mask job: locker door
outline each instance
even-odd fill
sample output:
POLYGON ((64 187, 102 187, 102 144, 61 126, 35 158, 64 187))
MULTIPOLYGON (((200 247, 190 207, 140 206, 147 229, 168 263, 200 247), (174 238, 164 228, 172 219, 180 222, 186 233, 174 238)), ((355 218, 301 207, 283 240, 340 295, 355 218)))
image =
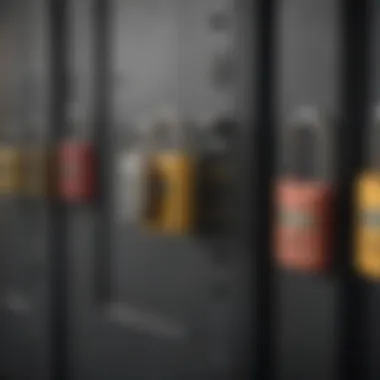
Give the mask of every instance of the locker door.
MULTIPOLYGON (((47 217, 47 203, 43 200, 33 200, 27 201, 16 195, 1 197, 0 202, 1 287, 0 310, 0 376, 9 379, 48 379, 50 374, 49 300, 48 273, 47 267, 48 261, 46 244, 48 231, 47 217)), ((35 0, 27 3, 14 1, 1 3, 1 110, 1 135, 11 143, 22 146, 26 134, 37 133, 43 140, 48 132, 48 92, 47 9, 43 1, 35 0)))
MULTIPOLYGON (((97 29, 96 95, 95 110, 86 115, 95 115, 94 135, 99 144, 102 174, 100 205, 72 208, 68 210, 69 246, 70 350, 70 379, 138 379, 155 380, 247 378, 252 357, 249 345, 251 321, 249 315, 251 296, 248 291, 251 285, 249 258, 240 212, 236 211, 236 224, 225 237, 202 239, 195 234, 172 237, 148 234, 141 229, 141 224, 129 225, 118 220, 118 205, 115 197, 117 178, 115 167, 118 153, 130 146, 129 134, 141 118, 163 103, 178 107, 183 115, 196 121, 220 111, 220 105, 235 108, 233 92, 217 96, 207 83, 215 42, 208 28, 210 12, 219 11, 226 14, 233 24, 232 3, 224 1, 124 0, 103 1, 73 0, 71 6, 75 4, 76 12, 71 14, 84 29, 92 9, 96 9, 97 28, 105 28, 109 34, 105 46, 102 33, 97 29)), ((91 47, 78 34, 71 43, 91 47)), ((247 111, 245 117, 237 121, 248 125, 251 120, 247 111)), ((87 63, 83 75, 91 75, 87 63)), ((243 174, 238 171, 238 184, 243 174)), ((79 33, 79 26, 72 29, 79 33)))
MULTIPOLYGON (((311 0, 283 0, 279 2, 277 37, 278 112, 277 128, 279 135, 283 130, 285 118, 301 106, 313 106, 331 114, 336 121, 340 116, 339 104, 341 69, 340 65, 341 49, 341 25, 340 2, 328 0, 317 1, 311 0)), ((321 277, 282 270, 278 270, 276 277, 276 313, 278 332, 277 360, 278 364, 278 379, 289 380, 335 379, 338 360, 335 337, 337 322, 338 280, 335 276, 321 277)))

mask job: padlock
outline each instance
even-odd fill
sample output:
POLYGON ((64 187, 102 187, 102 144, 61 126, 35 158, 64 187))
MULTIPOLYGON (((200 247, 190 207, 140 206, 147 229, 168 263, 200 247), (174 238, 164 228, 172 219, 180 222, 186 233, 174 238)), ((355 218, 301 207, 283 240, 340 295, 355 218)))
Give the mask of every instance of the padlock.
POLYGON ((95 153, 93 144, 91 142, 81 141, 69 140, 61 143, 58 153, 59 170, 58 177, 58 184, 59 194, 62 199, 69 202, 84 202, 93 200, 95 193, 95 189, 96 185, 95 180, 95 153))
POLYGON ((217 118, 206 124, 206 146, 203 147, 203 151, 199 165, 198 173, 198 205, 197 222, 200 232, 208 235, 213 234, 221 234, 228 231, 232 218, 233 207, 231 196, 233 192, 234 177, 233 168, 233 157, 232 152, 234 133, 237 130, 236 123, 232 118, 226 116, 217 118))
POLYGON ((152 140, 155 146, 150 150, 147 168, 147 195, 144 213, 145 224, 150 230, 165 234, 185 234, 194 231, 196 198, 196 161, 188 148, 188 142, 185 136, 184 127, 177 116, 169 110, 169 113, 159 113, 155 119, 152 131, 153 135, 152 140))
POLYGON ((26 147, 24 151, 22 169, 23 167, 23 192, 26 197, 37 198, 44 198, 54 194, 54 190, 55 180, 54 156, 50 149, 45 146, 40 146, 32 144, 34 145, 26 147))
POLYGON ((380 279, 380 164, 377 144, 380 136, 375 135, 380 132, 380 105, 375 108, 372 126, 368 135, 369 139, 368 143, 369 149, 367 168, 357 176, 355 187, 355 239, 354 266, 358 274, 375 281, 380 279))
POLYGON ((0 146, 0 195, 15 195, 20 193, 22 186, 22 155, 21 150, 13 146, 8 146, 4 144, 0 146))
MULTIPOLYGON (((275 260, 280 267, 301 271, 320 273, 327 272, 331 269, 333 249, 333 225, 335 194, 333 181, 331 177, 332 161, 332 133, 328 133, 327 127, 331 130, 332 126, 327 124, 318 111, 313 108, 305 107, 299 110, 291 121, 286 131, 286 154, 292 154, 291 164, 292 169, 277 179, 275 189, 275 213, 274 242, 275 260), (306 141, 303 142, 304 153, 316 158, 314 163, 317 167, 313 169, 309 168, 309 173, 303 173, 296 166, 300 147, 295 142, 294 137, 302 137, 302 133, 314 142, 312 149, 308 152, 306 141)), ((307 162, 307 157, 298 157, 298 164, 307 162)))
MULTIPOLYGON (((94 144, 83 137, 70 137, 60 143, 57 154, 57 162, 58 176, 57 180, 58 194, 62 200, 69 202, 88 202, 93 200, 96 194, 96 169, 97 165, 94 144)), ((84 132, 81 118, 77 116, 78 111, 74 104, 70 109, 69 118, 72 129, 77 129, 72 132, 73 135, 78 135, 78 133, 84 132)))

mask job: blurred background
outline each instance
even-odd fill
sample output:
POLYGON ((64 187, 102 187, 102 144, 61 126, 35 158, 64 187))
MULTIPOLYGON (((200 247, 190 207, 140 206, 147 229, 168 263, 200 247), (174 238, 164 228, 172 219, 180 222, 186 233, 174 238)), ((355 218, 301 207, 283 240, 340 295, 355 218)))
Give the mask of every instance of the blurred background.
POLYGON ((8 380, 338 380, 376 380, 380 379, 380 182, 379 142, 380 45, 379 41, 380 3, 375 0, 4 0, 0 1, 0 378, 8 380))

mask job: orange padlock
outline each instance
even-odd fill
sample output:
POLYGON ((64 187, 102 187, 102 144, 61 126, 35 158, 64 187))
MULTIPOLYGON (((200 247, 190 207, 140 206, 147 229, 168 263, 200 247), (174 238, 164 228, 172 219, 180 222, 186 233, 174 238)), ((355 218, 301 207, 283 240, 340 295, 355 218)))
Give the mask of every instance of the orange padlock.
POLYGON ((146 192, 147 196, 143 218, 148 230, 163 234, 176 235, 181 235, 193 232, 195 226, 196 200, 196 157, 191 149, 185 127, 177 114, 177 109, 168 108, 159 108, 152 125, 151 136, 152 145, 149 150, 149 158, 146 168, 147 174, 146 183, 148 187, 146 192))
POLYGON ((314 108, 302 108, 291 121, 286 133, 286 155, 292 154, 291 163, 292 170, 289 170, 277 180, 275 187, 275 208, 276 212, 274 237, 275 247, 275 260, 281 267, 309 272, 325 272, 329 270, 332 263, 333 246, 334 186, 331 176, 332 168, 331 155, 332 133, 328 133, 328 127, 320 114, 314 108), (298 165, 307 163, 309 158, 316 158, 313 163, 317 168, 303 168, 298 165), (312 146, 308 149, 307 141, 295 141, 295 137, 311 137, 312 146), (299 155, 303 151, 308 157, 299 155))

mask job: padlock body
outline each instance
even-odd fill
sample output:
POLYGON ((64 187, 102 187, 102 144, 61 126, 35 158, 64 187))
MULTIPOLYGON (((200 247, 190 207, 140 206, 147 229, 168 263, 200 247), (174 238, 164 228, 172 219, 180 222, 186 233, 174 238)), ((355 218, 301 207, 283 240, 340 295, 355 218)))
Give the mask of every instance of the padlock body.
POLYGON ((196 195, 195 182, 195 167, 194 160, 189 156, 184 153, 175 151, 166 151, 152 156, 149 161, 148 176, 155 178, 151 182, 148 177, 147 184, 151 187, 148 192, 150 208, 155 211, 145 216, 147 226, 151 229, 163 234, 184 234, 190 231, 194 228, 195 214, 195 199, 196 195))
POLYGON ((375 280, 380 280, 380 172, 366 172, 358 177, 355 188, 355 202, 356 220, 354 265, 358 273, 368 278, 375 280))
POLYGON ((0 146, 0 195, 10 195, 18 193, 21 191, 22 183, 22 155, 21 151, 13 147, 0 146))
POLYGON ((58 151, 58 191, 61 198, 66 201, 73 202, 82 202, 91 201, 95 195, 96 179, 95 175, 96 167, 96 159, 94 147, 91 143, 79 141, 66 141, 61 144, 58 151))
POLYGON ((26 149, 23 158, 23 190, 26 196, 37 197, 46 197, 52 194, 54 190, 54 177, 53 156, 52 152, 45 147, 31 147, 26 149))
POLYGON ((280 180, 277 184, 275 191, 276 222, 275 227, 275 259, 281 267, 303 271, 314 272, 322 272, 328 270, 332 262, 333 214, 334 191, 330 184, 317 181, 306 181, 287 178, 280 180))

